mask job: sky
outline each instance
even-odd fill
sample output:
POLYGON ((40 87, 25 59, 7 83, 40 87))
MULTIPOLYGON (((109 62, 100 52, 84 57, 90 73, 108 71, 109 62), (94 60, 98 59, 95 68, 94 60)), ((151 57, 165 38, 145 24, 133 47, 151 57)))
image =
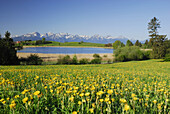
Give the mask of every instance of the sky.
POLYGON ((96 34, 104 36, 110 35, 116 37, 123 36, 130 39, 135 39, 144 40, 149 38, 147 29, 148 23, 154 17, 158 18, 160 22, 161 27, 162 28, 158 29, 159 34, 165 34, 170 37, 170 0, 0 0, 0 33, 2 37, 7 30, 11 33, 12 36, 17 35, 22 35, 28 33, 34 32, 38 32, 42 34, 49 32, 56 33, 66 33, 83 35, 87 35, 91 36, 96 34))

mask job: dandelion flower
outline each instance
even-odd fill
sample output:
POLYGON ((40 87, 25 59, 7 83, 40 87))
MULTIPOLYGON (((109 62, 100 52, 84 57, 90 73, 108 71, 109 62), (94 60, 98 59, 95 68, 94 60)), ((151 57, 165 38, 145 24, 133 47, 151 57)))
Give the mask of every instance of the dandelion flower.
POLYGON ((27 97, 22 100, 24 104, 25 103, 28 101, 28 97, 27 97))
POLYGON ((34 95, 38 95, 40 92, 41 91, 38 91, 34 92, 34 95))
POLYGON ((127 111, 130 110, 130 106, 127 104, 125 104, 124 109, 125 110, 127 111))

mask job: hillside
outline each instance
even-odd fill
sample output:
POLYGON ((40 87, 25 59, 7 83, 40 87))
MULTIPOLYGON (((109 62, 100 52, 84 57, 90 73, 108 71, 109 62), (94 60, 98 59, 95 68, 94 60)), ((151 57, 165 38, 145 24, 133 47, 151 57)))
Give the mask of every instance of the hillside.
POLYGON ((161 60, 148 60, 146 61, 135 61, 118 63, 102 65, 63 65, 21 66, 0 66, 0 82, 1 86, 0 103, 0 113, 44 113, 71 113, 76 114, 79 112, 88 114, 90 111, 99 114, 101 113, 106 114, 108 113, 108 108, 110 113, 121 113, 152 114, 156 114, 161 113, 168 114, 169 110, 169 86, 170 62, 158 62, 161 60))
POLYGON ((86 46, 93 47, 104 47, 104 44, 96 43, 82 42, 65 42, 65 43, 53 41, 46 41, 51 43, 43 44, 33 45, 37 42, 35 41, 27 41, 27 45, 25 43, 24 46, 80 46, 79 47, 83 46, 88 47, 86 46))

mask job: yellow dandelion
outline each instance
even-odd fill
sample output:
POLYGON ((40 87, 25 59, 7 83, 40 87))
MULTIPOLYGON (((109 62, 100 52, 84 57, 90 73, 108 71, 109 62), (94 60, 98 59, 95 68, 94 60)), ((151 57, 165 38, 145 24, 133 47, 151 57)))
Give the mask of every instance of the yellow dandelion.
POLYGON ((102 102, 105 100, 101 99, 98 101, 102 102))
POLYGON ((152 102, 155 104, 158 102, 155 100, 152 102))
POLYGON ((133 92, 131 95, 132 98, 136 96, 133 92))
POLYGON ((105 99, 105 102, 108 102, 110 100, 107 96, 105 99))
POLYGON ((89 109, 90 113, 94 113, 94 109, 92 108, 89 109))
POLYGON ((13 108, 15 108, 16 104, 15 103, 12 103, 8 106, 12 109, 13 108))
POLYGON ((120 98, 120 102, 122 103, 126 103, 127 102, 126 99, 122 98, 120 98))
POLYGON ((77 114, 77 112, 75 111, 73 111, 72 114, 77 114))
POLYGON ((78 96, 83 97, 84 95, 84 93, 82 93, 78 96))
POLYGON ((27 97, 22 100, 24 104, 25 103, 28 101, 28 97, 27 97))
POLYGON ((130 110, 130 106, 127 104, 125 104, 124 109, 125 110, 127 111, 130 110))
POLYGON ((108 94, 112 94, 113 92, 113 90, 108 90, 107 92, 108 94))
POLYGON ((34 95, 38 95, 40 92, 41 91, 38 91, 34 92, 34 95))
POLYGON ((113 103, 115 100, 113 97, 112 99, 111 99, 113 103))
POLYGON ((86 95, 84 96, 89 96, 91 94, 88 92, 84 94, 86 95))
POLYGON ((78 104, 81 105, 83 103, 80 101, 78 101, 78 104))

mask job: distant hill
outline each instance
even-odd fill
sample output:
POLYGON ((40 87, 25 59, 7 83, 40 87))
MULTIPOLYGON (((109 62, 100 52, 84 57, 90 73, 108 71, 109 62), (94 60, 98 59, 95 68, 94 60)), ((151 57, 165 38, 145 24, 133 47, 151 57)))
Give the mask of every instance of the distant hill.
POLYGON ((30 40, 34 41, 37 40, 41 40, 42 38, 46 38, 46 40, 50 41, 65 42, 79 42, 83 41, 84 42, 99 43, 105 44, 109 43, 113 43, 117 40, 119 40, 124 43, 129 39, 122 36, 117 38, 110 36, 104 36, 96 35, 92 36, 82 35, 74 35, 66 33, 55 33, 57 34, 51 33, 41 34, 37 32, 32 32, 34 33, 29 33, 24 35, 11 37, 15 40, 13 41, 19 41, 30 40))

